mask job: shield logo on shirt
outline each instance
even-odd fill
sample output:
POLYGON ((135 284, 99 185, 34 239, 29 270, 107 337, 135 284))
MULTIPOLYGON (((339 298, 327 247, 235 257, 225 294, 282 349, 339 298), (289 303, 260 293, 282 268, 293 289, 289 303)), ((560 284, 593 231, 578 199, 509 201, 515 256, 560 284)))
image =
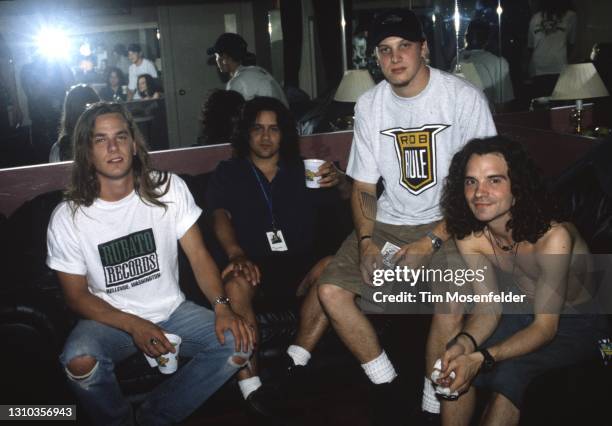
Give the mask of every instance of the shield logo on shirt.
POLYGON ((400 177, 399 184, 405 188, 411 193, 417 195, 435 185, 437 181, 436 166, 436 155, 435 151, 436 143, 436 135, 449 126, 447 125, 425 125, 419 128, 395 128, 381 131, 381 134, 393 137, 395 142, 395 147, 400 167, 400 177))

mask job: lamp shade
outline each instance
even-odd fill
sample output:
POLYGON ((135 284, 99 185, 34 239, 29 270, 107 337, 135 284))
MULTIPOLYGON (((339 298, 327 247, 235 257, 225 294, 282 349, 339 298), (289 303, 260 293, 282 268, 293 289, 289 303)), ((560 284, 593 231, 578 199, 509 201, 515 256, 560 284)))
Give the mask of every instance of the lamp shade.
POLYGON ((359 97, 366 91, 375 86, 374 80, 366 69, 361 70, 348 70, 346 71, 334 96, 334 101, 345 102, 356 102, 359 97))
POLYGON ((568 64, 561 74, 552 93, 551 100, 577 100, 608 96, 609 93, 592 63, 583 63, 579 64, 568 64))

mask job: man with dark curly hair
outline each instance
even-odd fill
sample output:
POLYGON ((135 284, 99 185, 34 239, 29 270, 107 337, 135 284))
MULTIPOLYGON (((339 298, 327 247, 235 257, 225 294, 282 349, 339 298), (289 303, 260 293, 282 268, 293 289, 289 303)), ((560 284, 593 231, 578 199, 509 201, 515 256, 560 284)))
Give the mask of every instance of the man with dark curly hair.
MULTIPOLYGON (((245 103, 232 140, 233 158, 219 163, 207 188, 207 205, 212 213, 213 230, 222 249, 215 252, 219 264, 222 268, 225 289, 236 311, 256 325, 255 309, 273 311, 295 306, 297 290, 309 289, 300 310, 301 320, 294 344, 289 347, 282 361, 288 368, 306 364, 315 345, 326 329, 328 322, 318 301, 316 286, 312 286, 329 260, 329 256, 319 260, 315 250, 315 214, 318 204, 333 205, 335 196, 334 186, 343 198, 348 198, 350 184, 339 170, 329 161, 319 167, 320 184, 323 189, 314 190, 306 188, 304 164, 300 156, 298 138, 294 119, 288 108, 276 98, 262 96, 250 100, 245 103)), ((238 385, 248 407, 255 414, 271 417, 279 415, 278 394, 269 387, 263 386, 258 374, 256 353, 249 365, 238 373, 238 385)))
POLYGON ((470 423, 475 404, 475 387, 485 387, 493 392, 483 420, 484 424, 518 424, 524 392, 532 379, 547 370, 562 367, 597 356, 596 341, 604 336, 605 328, 601 323, 602 317, 594 315, 594 301, 590 298, 592 284, 589 272, 592 267, 587 245, 573 225, 559 220, 554 213, 535 166, 519 143, 498 136, 490 138, 473 140, 454 156, 444 190, 442 204, 448 233, 454 238, 461 254, 470 269, 482 272, 483 279, 473 284, 468 316, 454 315, 457 336, 449 342, 438 370, 437 385, 445 389, 446 395, 455 395, 442 403, 442 424, 447 425, 466 425, 470 423), (510 305, 519 314, 507 315, 499 300, 508 301, 503 295, 513 294, 510 305), (568 312, 580 314, 567 316, 568 312))

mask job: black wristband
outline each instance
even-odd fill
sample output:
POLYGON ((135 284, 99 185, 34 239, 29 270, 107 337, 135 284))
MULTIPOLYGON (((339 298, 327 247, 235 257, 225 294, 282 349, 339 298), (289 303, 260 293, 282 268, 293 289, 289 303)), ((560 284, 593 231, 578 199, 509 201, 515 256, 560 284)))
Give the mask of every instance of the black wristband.
POLYGON ((460 336, 463 335, 469 338, 472 343, 474 347, 474 351, 476 351, 478 350, 478 346, 476 341, 474 337, 470 334, 464 331, 461 332, 456 335, 455 340, 460 336))
POLYGON ((372 238, 371 235, 365 235, 361 237, 360 236, 359 242, 361 242, 366 239, 370 239, 372 238))

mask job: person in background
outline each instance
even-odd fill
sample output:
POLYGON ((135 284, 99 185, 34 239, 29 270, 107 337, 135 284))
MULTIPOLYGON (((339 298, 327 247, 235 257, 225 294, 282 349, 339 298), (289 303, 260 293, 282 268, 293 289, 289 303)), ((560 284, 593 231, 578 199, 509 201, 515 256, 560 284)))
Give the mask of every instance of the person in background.
POLYGON ((216 144, 229 143, 231 137, 240 115, 240 113, 245 101, 241 94, 232 90, 225 90, 215 89, 210 94, 202 108, 201 115, 201 134, 198 139, 198 145, 211 145, 216 144))
POLYGON ((111 65, 120 69, 124 76, 127 76, 129 72, 129 68, 131 63, 128 57, 128 53, 125 45, 119 43, 114 46, 111 56, 111 65))
POLYGON ((558 78, 560 74, 568 63, 568 59, 575 43, 576 35, 576 14, 572 9, 570 0, 542 0, 540 11, 534 14, 529 23, 528 36, 528 46, 530 58, 529 65, 529 74, 533 81, 533 89, 532 98, 551 95, 558 78))
POLYGON ((151 75, 147 74, 143 74, 138 76, 137 85, 139 99, 144 100, 158 99, 161 97, 161 93, 162 92, 158 91, 157 83, 151 75))
POLYGON ((207 50, 208 55, 215 55, 216 62, 220 72, 229 74, 230 78, 226 86, 226 90, 233 90, 238 92, 243 95, 244 99, 248 101, 257 96, 267 96, 275 98, 281 101, 285 106, 289 106, 285 93, 280 85, 269 72, 259 66, 251 65, 246 65, 245 60, 250 56, 247 50, 247 43, 240 35, 233 33, 223 33, 217 40, 214 45, 207 50))
POLYGON ((460 52, 459 57, 459 61, 455 58, 451 66, 451 71, 453 71, 457 62, 461 65, 463 63, 469 63, 473 64, 484 87, 483 90, 489 101, 493 104, 501 104, 514 100, 514 93, 509 71, 509 66, 507 60, 501 56, 498 56, 486 50, 490 37, 490 25, 484 21, 472 20, 468 26, 465 36, 466 44, 466 49, 460 52))
POLYGON ((23 117, 19 103, 15 74, 14 65, 11 52, 8 45, 0 33, 0 132, 3 136, 8 135, 9 131, 20 125, 23 117))
POLYGON ((139 75, 148 74, 155 78, 159 77, 157 71, 153 62, 143 57, 141 46, 139 44, 133 43, 128 46, 128 58, 132 63, 129 68, 128 94, 127 99, 129 101, 141 98, 138 93, 137 82, 139 75))
POLYGON ((60 124, 63 103, 67 92, 74 83, 74 76, 71 70, 64 62, 44 57, 38 52, 34 52, 32 62, 24 65, 21 70, 21 86, 27 97, 29 116, 31 123, 31 137, 36 162, 44 163, 48 162, 51 147, 57 139, 57 131, 60 124))
POLYGON ((125 83, 125 76, 119 68, 115 67, 112 67, 107 70, 106 79, 106 85, 99 91, 100 99, 107 101, 125 101, 127 98, 127 93, 123 93, 122 87, 125 83))
POLYGON ((72 138, 74 129, 79 118, 88 106, 97 102, 101 99, 92 88, 84 84, 79 84, 70 88, 66 95, 64 102, 61 122, 58 139, 51 148, 49 158, 49 162, 69 161, 73 159, 73 149, 72 138))

